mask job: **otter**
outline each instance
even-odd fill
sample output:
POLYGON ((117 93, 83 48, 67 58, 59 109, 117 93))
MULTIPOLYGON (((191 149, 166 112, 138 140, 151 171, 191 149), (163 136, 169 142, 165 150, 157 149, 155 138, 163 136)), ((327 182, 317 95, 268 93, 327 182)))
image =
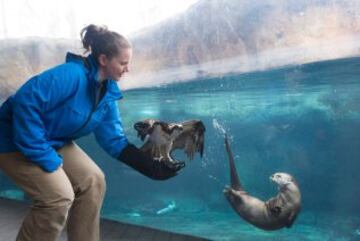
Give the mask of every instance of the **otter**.
POLYGON ((232 152, 226 134, 225 137, 225 142, 226 148, 229 158, 230 168, 231 186, 226 186, 223 193, 235 211, 244 219, 251 224, 263 230, 276 230, 285 227, 290 228, 293 224, 301 209, 301 195, 299 187, 296 181, 290 174, 284 173, 276 173, 270 176, 270 180, 277 184, 279 188, 279 192, 275 197, 271 198, 265 202, 248 194, 244 189, 238 177, 232 152))

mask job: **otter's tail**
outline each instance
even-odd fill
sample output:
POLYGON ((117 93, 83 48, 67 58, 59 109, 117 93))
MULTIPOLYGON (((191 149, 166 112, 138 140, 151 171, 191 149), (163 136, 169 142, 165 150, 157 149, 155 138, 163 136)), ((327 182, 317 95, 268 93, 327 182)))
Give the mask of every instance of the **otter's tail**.
POLYGON ((225 142, 226 148, 229 158, 230 173, 231 181, 231 188, 238 191, 244 190, 241 184, 238 176, 237 173, 233 156, 230 146, 228 141, 227 134, 225 134, 225 142))

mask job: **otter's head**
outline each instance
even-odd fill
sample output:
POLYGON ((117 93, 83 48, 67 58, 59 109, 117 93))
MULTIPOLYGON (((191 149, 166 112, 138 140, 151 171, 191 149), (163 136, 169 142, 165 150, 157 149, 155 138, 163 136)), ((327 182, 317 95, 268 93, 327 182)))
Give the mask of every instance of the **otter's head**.
POLYGON ((271 177, 270 175, 270 180, 276 183, 280 188, 292 183, 294 183, 295 180, 294 179, 291 175, 286 173, 282 173, 278 172, 279 173, 274 173, 271 177))
POLYGON ((159 124, 159 121, 154 119, 145 119, 147 120, 140 121, 135 123, 134 126, 135 130, 137 130, 138 134, 137 132, 138 137, 140 137, 143 142, 145 138, 145 137, 152 134, 152 133, 154 129, 155 125, 159 124))

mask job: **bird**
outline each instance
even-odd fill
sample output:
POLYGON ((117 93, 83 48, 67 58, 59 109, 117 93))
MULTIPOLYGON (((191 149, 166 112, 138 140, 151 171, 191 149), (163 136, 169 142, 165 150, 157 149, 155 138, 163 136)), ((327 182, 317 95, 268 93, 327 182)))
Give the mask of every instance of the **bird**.
POLYGON ((144 119, 146 120, 139 121, 134 124, 134 128, 137 132, 137 135, 144 143, 140 150, 153 158, 155 160, 165 163, 167 166, 172 167, 180 165, 185 165, 185 162, 176 160, 172 157, 171 153, 177 149, 183 149, 189 160, 193 160, 196 152, 200 152, 200 157, 202 157, 204 152, 205 126, 201 120, 189 120, 178 123, 169 123, 164 121, 153 119, 144 119))

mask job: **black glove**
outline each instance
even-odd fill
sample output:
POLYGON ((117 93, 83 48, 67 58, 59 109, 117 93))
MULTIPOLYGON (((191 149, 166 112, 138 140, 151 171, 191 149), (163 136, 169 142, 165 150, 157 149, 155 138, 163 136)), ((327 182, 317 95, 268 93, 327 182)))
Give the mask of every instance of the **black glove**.
POLYGON ((147 155, 139 149, 134 145, 129 143, 123 150, 117 159, 148 177, 155 180, 165 180, 170 178, 176 175, 179 170, 185 166, 183 162, 180 162, 170 166, 161 161, 155 160, 149 155, 147 155))

